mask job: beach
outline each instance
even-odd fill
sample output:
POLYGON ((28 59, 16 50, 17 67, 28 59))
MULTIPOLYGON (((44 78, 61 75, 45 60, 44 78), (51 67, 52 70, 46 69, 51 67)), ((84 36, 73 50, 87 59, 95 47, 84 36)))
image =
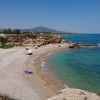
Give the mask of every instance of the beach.
POLYGON ((45 59, 51 54, 60 50, 67 49, 69 45, 67 44, 60 44, 60 48, 59 45, 59 44, 50 44, 48 45, 39 47, 38 49, 32 48, 34 47, 28 47, 32 50, 33 54, 34 55, 27 55, 25 48, 17 47, 10 49, 0 49, 0 93, 3 94, 7 95, 14 98, 21 100, 68 100, 100 100, 99 96, 98 96, 94 93, 89 92, 78 89, 76 89, 70 88, 63 84, 62 83, 58 78, 45 68, 45 59), (27 71, 31 73, 26 73, 27 71))
POLYGON ((10 49, 0 49, 0 67, 1 65, 0 70, 0 93, 9 95, 10 96, 18 99, 25 100, 47 100, 45 99, 52 97, 50 96, 56 95, 63 86, 59 81, 54 81, 47 77, 48 75, 50 78, 49 73, 46 77, 45 73, 43 73, 41 66, 40 66, 44 59, 52 53, 54 52, 68 47, 68 45, 66 44, 61 44, 61 47, 58 47, 58 44, 51 44, 49 45, 43 46, 37 49, 35 49, 32 47, 29 48, 33 51, 33 55, 26 55, 26 51, 25 48, 17 47, 10 49), (33 73, 31 74, 25 73, 25 71, 30 71, 33 73), (58 84, 53 84, 57 82, 58 84))

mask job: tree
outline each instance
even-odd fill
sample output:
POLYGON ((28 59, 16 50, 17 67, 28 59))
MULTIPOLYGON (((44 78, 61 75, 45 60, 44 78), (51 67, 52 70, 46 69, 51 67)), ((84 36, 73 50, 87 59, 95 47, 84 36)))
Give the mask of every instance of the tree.
POLYGON ((5 47, 6 39, 6 38, 2 36, 3 37, 0 37, 1 46, 4 47, 5 47))
POLYGON ((21 34, 21 31, 18 29, 17 29, 13 31, 13 34, 21 34))
POLYGON ((8 34, 12 34, 12 30, 10 28, 7 30, 8 34))
POLYGON ((12 34, 12 30, 10 28, 8 29, 4 29, 4 32, 2 33, 7 34, 12 34))
POLYGON ((4 29, 4 32, 2 33, 7 34, 7 29, 4 29))
POLYGON ((20 42, 20 46, 22 43, 22 41, 21 30, 17 29, 13 31, 13 34, 16 34, 19 42, 20 42))

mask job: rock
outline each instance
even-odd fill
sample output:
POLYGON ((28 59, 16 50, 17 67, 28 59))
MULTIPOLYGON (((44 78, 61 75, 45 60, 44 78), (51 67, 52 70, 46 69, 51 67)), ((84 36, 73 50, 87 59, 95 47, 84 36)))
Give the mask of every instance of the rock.
POLYGON ((94 93, 86 91, 80 89, 66 88, 62 90, 60 90, 60 94, 57 95, 51 98, 47 99, 48 100, 100 100, 100 97, 98 96, 94 93), (57 99, 54 99, 55 98, 57 99))

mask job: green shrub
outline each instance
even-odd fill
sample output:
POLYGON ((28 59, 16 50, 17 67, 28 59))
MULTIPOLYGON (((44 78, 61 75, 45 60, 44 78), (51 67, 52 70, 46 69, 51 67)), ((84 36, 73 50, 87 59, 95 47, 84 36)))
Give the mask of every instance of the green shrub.
POLYGON ((9 45, 3 44, 5 45, 1 45, 0 48, 2 48, 6 49, 14 47, 14 45, 10 44, 9 45))

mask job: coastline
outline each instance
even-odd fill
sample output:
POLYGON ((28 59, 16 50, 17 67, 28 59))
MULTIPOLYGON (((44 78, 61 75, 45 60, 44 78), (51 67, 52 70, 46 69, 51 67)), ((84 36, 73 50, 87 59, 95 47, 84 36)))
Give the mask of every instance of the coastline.
POLYGON ((58 82, 58 79, 53 75, 51 73, 48 69, 44 67, 45 68, 41 67, 42 62, 43 63, 45 63, 45 60, 43 60, 47 58, 46 57, 50 56, 48 54, 52 52, 53 53, 55 52, 53 51, 49 51, 51 52, 46 53, 48 52, 38 55, 40 56, 35 59, 35 64, 34 64, 36 68, 36 70, 42 80, 45 81, 45 85, 49 88, 55 92, 53 93, 58 93, 61 88, 63 88, 63 84, 62 86, 61 82, 58 82), (56 84, 57 81, 58 84, 56 84), (52 77, 53 77, 53 78, 52 79, 52 77))
MULTIPOLYGON (((35 58, 34 63, 35 61, 34 65, 36 69, 36 71, 39 76, 45 83, 44 84, 47 88, 51 90, 52 93, 51 94, 52 95, 53 92, 53 96, 58 94, 60 90, 64 88, 64 84, 62 84, 62 82, 50 71, 46 68, 44 67, 45 68, 41 67, 42 62, 43 63, 45 63, 45 59, 48 57, 50 56, 48 55, 51 55, 56 52, 62 50, 69 47, 68 46, 67 44, 61 44, 60 43, 61 47, 58 47, 59 44, 55 44, 53 48, 52 49, 52 45, 50 48, 48 44, 48 47, 45 52, 42 52, 35 58)), ((45 99, 49 98, 50 97, 46 97, 45 99)), ((50 91, 49 94, 50 95, 50 91)), ((41 47, 40 48, 41 50, 41 47)))
POLYGON ((38 55, 34 61, 35 61, 34 65, 35 65, 37 73, 41 79, 46 83, 44 83, 44 87, 46 86, 48 89, 47 97, 43 97, 43 95, 41 96, 45 99, 43 100, 55 100, 53 99, 59 100, 63 100, 63 98, 64 98, 68 99, 73 100, 74 97, 74 100, 86 100, 84 99, 91 100, 95 100, 93 99, 98 100, 100 100, 100 97, 98 96, 94 93, 79 89, 70 88, 66 85, 65 85, 51 72, 43 68, 43 72, 41 66, 41 63, 45 64, 43 63, 45 63, 45 59, 50 55, 53 53, 55 53, 57 51, 63 50, 63 49, 68 47, 68 45, 64 45, 59 48, 58 45, 58 43, 55 48, 51 49, 50 48, 52 47, 48 47, 48 51, 47 49, 45 53, 44 51, 42 54, 42 52, 38 55), (45 72, 46 70, 46 74, 45 72), (50 91, 51 89, 51 93, 50 91))
POLYGON ((57 86, 53 84, 51 80, 48 80, 51 78, 46 78, 47 76, 40 71, 42 71, 40 67, 42 61, 50 54, 58 50, 60 50, 68 47, 67 46, 66 44, 61 44, 61 47, 58 47, 59 44, 50 44, 48 45, 42 46, 37 49, 36 49, 32 47, 28 47, 32 50, 33 54, 34 55, 26 55, 27 51, 26 53, 25 47, 16 47, 9 49, 0 49, 0 64, 1 62, 0 69, 0 93, 19 100, 45 100, 50 97, 56 95, 59 91, 57 86), (31 71, 32 73, 33 74, 29 74, 24 71, 31 71))
POLYGON ((49 72, 49 70, 42 69, 41 67, 41 63, 44 62, 47 57, 53 53, 54 53, 60 50, 67 49, 68 45, 66 44, 61 44, 60 43, 61 47, 57 46, 60 44, 49 44, 51 45, 42 46, 37 49, 33 48, 34 47, 30 48, 33 52, 33 55, 26 55, 26 51, 25 48, 14 48, 5 50, 0 49, 1 64, 0 71, 1 71, 0 76, 0 93, 5 94, 6 94, 9 96, 19 100, 55 100, 57 98, 56 100, 64 100, 66 99, 62 99, 65 98, 72 100, 75 96, 76 97, 78 98, 73 100, 85 100, 85 99, 80 99, 81 97, 83 98, 87 97, 89 98, 91 97, 93 99, 86 99, 88 100, 100 100, 100 98, 94 93, 92 93, 78 89, 69 88, 69 87, 63 85, 61 81, 59 79, 52 75, 52 72, 49 72), (29 71, 28 70, 32 72, 32 74, 28 74, 24 72, 27 71, 29 71), (61 94, 58 93, 60 92, 61 94), (85 96, 84 94, 85 92, 85 96), (72 99, 70 99, 71 97, 72 99), (49 98, 51 99, 48 99, 49 98), (96 99, 97 98, 99 99, 96 99))
POLYGON ((58 94, 60 90, 64 88, 64 86, 59 79, 48 70, 43 68, 41 68, 41 63, 43 63, 46 58, 53 53, 56 53, 54 52, 62 50, 66 48, 67 49, 69 45, 67 44, 61 44, 60 43, 60 47, 58 46, 59 44, 51 44, 44 46, 40 47, 37 49, 33 49, 33 54, 28 60, 26 63, 27 68, 25 69, 29 69, 33 70, 33 74, 34 73, 31 77, 27 77, 26 74, 24 78, 26 83, 27 80, 27 84, 31 86, 31 88, 35 89, 39 96, 40 96, 40 100, 45 100, 51 97, 52 96, 56 95, 58 94), (33 65, 31 67, 27 65, 29 64, 33 65))

